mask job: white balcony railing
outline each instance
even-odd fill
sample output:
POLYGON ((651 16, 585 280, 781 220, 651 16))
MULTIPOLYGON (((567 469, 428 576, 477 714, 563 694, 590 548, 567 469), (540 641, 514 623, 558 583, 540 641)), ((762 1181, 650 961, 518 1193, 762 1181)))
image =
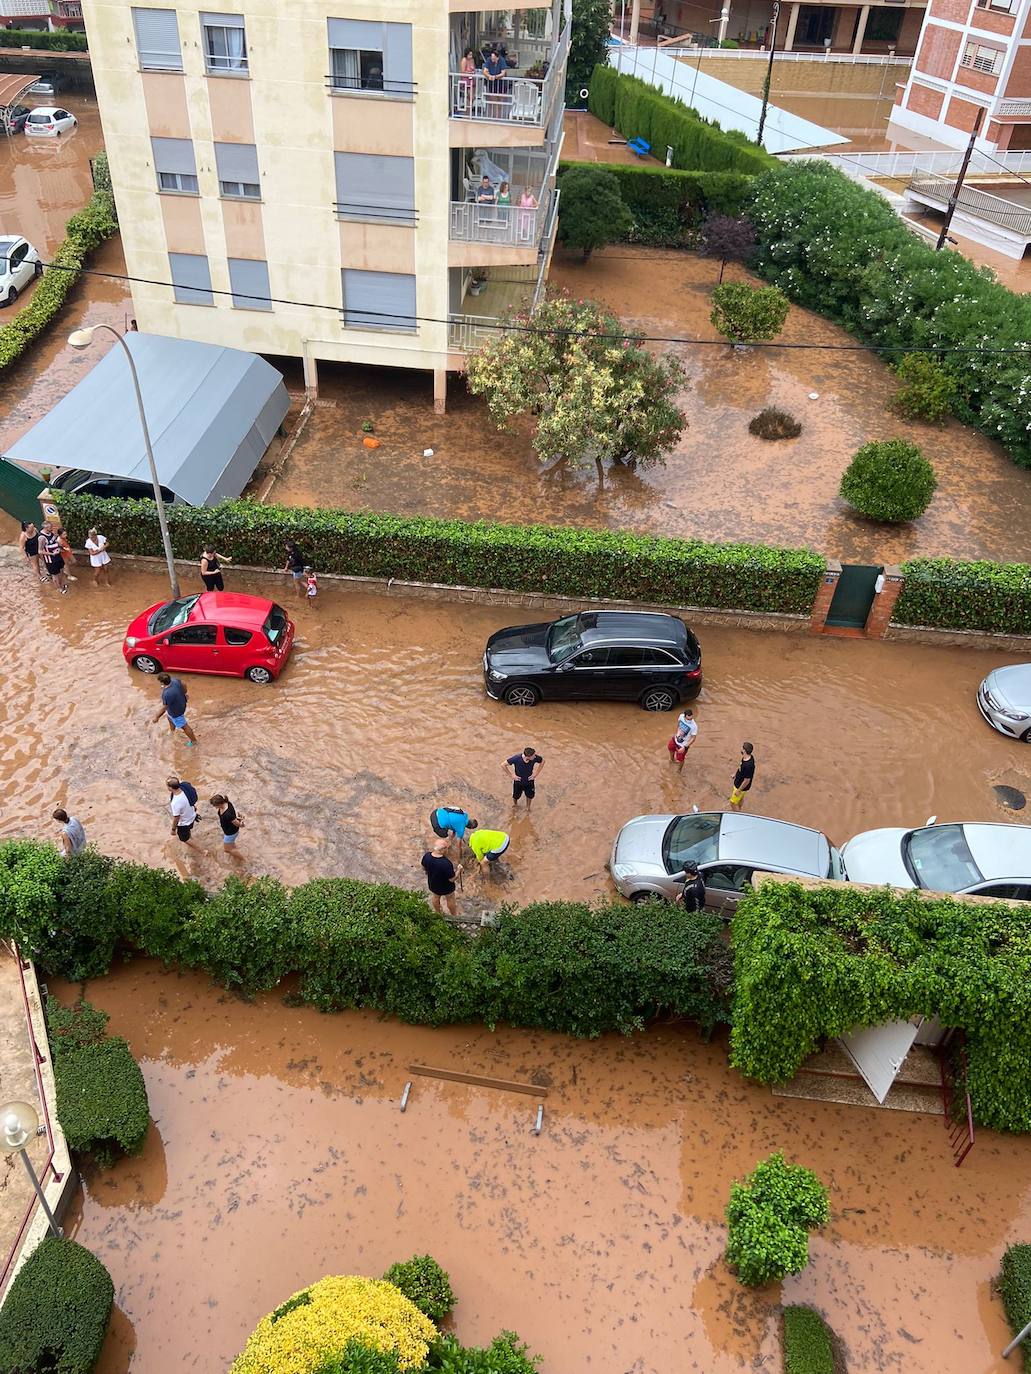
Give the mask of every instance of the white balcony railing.
POLYGON ((568 28, 552 49, 552 57, 547 75, 542 78, 520 75, 517 69, 495 78, 487 77, 482 70, 467 74, 452 72, 449 79, 450 114, 453 118, 487 122, 521 124, 528 127, 544 127, 549 121, 557 88, 565 80, 565 62, 568 49, 568 28))
POLYGON ((544 191, 539 207, 501 206, 471 201, 450 203, 450 239, 459 241, 527 248, 536 252, 548 211, 550 195, 544 191))

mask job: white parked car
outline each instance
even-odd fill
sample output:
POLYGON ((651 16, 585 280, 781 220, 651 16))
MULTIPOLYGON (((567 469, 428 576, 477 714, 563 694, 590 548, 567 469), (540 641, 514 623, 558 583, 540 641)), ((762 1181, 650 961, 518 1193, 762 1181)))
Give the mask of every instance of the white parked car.
POLYGON ((841 856, 850 881, 870 884, 1031 901, 1031 826, 996 823, 959 823, 935 824, 933 816, 925 827, 910 830, 890 828, 862 832, 842 846, 841 856))
POLYGON ((1 236, 0 241, 0 305, 6 305, 15 301, 20 293, 43 269, 38 253, 25 238, 14 236, 1 236))
POLYGON ((1020 664, 997 668, 983 680, 978 690, 977 703, 982 715, 991 726, 1002 734, 1031 744, 1031 664, 1020 664))
POLYGON ((27 136, 44 137, 59 137, 77 126, 77 120, 71 113, 61 107, 38 107, 30 112, 25 122, 24 131, 27 136))

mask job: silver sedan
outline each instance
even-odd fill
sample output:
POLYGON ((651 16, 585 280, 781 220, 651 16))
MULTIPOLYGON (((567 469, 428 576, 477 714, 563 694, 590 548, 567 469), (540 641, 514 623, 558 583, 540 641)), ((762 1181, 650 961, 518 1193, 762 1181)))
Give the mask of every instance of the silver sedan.
POLYGON ((734 908, 757 871, 821 878, 845 877, 838 852, 821 832, 776 819, 719 811, 674 815, 647 815, 633 818, 617 834, 611 854, 610 871, 618 891, 633 901, 645 901, 658 896, 674 900, 683 888, 685 863, 694 861, 706 886, 706 905, 718 908, 734 908))
POLYGON ((999 732, 1026 743, 1031 741, 1031 664, 1019 664, 996 669, 981 682, 977 696, 978 707, 986 721, 999 732))

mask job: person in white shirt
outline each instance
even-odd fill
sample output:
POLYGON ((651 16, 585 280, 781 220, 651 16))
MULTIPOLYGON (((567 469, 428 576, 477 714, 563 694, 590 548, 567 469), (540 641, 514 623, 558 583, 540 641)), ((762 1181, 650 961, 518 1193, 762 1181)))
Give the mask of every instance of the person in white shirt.
POLYGON ((698 727, 693 717, 693 713, 690 709, 686 709, 679 714, 675 735, 669 741, 667 746, 671 760, 682 770, 686 756, 698 733, 698 727))
POLYGON ((165 780, 170 793, 169 808, 172 820, 171 833, 185 844, 190 844, 192 829, 197 817, 196 809, 178 777, 171 776, 165 780))
POLYGON ((111 560, 107 548, 108 542, 106 536, 99 534, 94 527, 89 530, 85 546, 90 558, 90 563, 93 570, 93 579, 94 585, 99 585, 103 582, 110 586, 109 565, 111 560))

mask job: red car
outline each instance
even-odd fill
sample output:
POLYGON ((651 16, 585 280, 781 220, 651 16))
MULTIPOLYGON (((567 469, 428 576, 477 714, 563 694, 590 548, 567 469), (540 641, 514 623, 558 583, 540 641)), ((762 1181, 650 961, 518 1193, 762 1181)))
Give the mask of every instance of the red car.
POLYGON ((197 672, 241 677, 265 685, 281 673, 294 639, 295 626, 281 606, 265 598, 230 592, 206 592, 155 604, 136 618, 128 627, 122 650, 127 662, 145 674, 154 674, 160 671, 197 672))

